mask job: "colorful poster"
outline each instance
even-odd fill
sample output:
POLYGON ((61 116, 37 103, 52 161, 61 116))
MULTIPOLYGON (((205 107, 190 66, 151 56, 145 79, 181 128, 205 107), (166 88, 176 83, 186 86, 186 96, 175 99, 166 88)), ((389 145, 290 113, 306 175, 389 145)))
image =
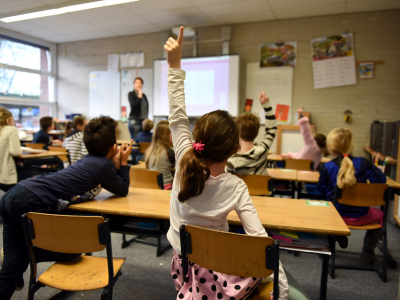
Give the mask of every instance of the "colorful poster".
POLYGON ((318 61, 328 59, 344 57, 349 56, 353 56, 353 37, 352 33, 347 33, 345 34, 337 35, 326 37, 322 37, 311 39, 312 51, 312 55, 313 61, 318 61))
POLYGON ((366 62, 364 63, 360 63, 359 66, 359 78, 362 79, 372 79, 374 76, 374 63, 372 62, 366 62))
POLYGON ((276 111, 275 116, 278 122, 288 122, 289 112, 290 106, 288 105, 277 104, 276 109, 276 111))
POLYGON ((260 60, 259 58, 260 68, 271 67, 278 67, 287 66, 296 67, 296 60, 297 42, 279 42, 277 43, 261 44, 259 50, 260 60))
POLYGON ((245 107, 244 108, 244 112, 251 112, 252 105, 253 101, 253 99, 246 99, 245 107))

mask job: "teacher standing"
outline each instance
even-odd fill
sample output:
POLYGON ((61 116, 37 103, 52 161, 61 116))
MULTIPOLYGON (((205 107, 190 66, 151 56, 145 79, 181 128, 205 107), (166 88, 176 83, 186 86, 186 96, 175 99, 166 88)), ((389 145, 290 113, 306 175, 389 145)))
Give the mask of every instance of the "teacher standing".
POLYGON ((134 90, 128 93, 128 97, 131 109, 129 117, 129 128, 131 139, 135 140, 139 132, 142 131, 142 121, 148 118, 148 101, 146 95, 142 91, 143 83, 143 79, 139 77, 136 77, 133 83, 134 85, 134 90))

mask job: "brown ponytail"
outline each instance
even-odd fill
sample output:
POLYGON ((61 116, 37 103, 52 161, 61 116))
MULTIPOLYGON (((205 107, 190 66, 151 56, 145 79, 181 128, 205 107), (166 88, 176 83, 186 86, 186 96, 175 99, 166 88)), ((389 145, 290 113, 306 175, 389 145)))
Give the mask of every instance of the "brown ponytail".
POLYGON ((81 116, 75 116, 72 121, 70 121, 66 124, 65 135, 65 136, 69 136, 72 132, 72 129, 76 129, 78 125, 84 125, 86 120, 86 118, 81 116))
POLYGON ((65 128, 65 137, 67 137, 71 134, 72 130, 71 121, 68 121, 65 128))
POLYGON ((337 178, 337 186, 340 188, 347 188, 352 186, 357 183, 357 179, 355 177, 355 169, 352 161, 347 155, 352 152, 353 148, 353 136, 351 130, 344 128, 336 128, 329 133, 327 137, 327 146, 329 151, 332 155, 337 157, 344 156, 344 157, 341 163, 337 178))
POLYGON ((227 111, 218 110, 207 114, 198 119, 193 130, 193 138, 196 143, 200 142, 205 145, 203 151, 197 151, 194 149, 189 149, 183 156, 180 161, 179 168, 180 191, 178 195, 178 200, 182 203, 193 197, 200 195, 203 191, 205 186, 205 181, 209 179, 210 175, 208 164, 213 163, 219 163, 225 161, 235 153, 237 152, 239 145, 239 135, 237 127, 231 115, 227 111))

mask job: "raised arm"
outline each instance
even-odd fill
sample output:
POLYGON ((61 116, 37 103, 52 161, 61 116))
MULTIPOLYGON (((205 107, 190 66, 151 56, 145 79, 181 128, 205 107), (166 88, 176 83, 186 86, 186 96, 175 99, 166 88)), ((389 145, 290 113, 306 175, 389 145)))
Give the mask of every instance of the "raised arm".
POLYGON ((168 74, 168 82, 169 112, 169 122, 172 135, 172 139, 177 161, 179 161, 182 156, 188 149, 192 147, 192 142, 189 129, 189 122, 186 111, 184 87, 185 71, 181 70, 181 49, 183 38, 183 27, 181 27, 179 36, 176 42, 173 38, 169 38, 169 39, 164 46, 165 51, 167 51, 167 59, 169 67, 168 74))
POLYGON ((277 129, 277 122, 271 105, 269 99, 269 97, 264 94, 263 90, 259 96, 259 99, 263 107, 265 114, 265 134, 264 138, 261 143, 261 144, 265 146, 268 151, 276 135, 277 129))

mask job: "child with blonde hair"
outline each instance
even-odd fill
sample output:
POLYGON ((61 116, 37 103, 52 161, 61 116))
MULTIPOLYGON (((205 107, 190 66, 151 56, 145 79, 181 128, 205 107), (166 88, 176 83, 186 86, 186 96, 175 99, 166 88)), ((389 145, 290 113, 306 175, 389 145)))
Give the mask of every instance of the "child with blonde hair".
POLYGON ((172 188, 173 178, 172 173, 172 169, 175 164, 175 151, 174 153, 171 137, 171 131, 169 127, 169 122, 165 120, 161 120, 157 125, 154 134, 153 134, 151 146, 147 150, 145 156, 145 160, 146 168, 150 170, 155 170, 160 172, 163 176, 164 189, 168 190, 172 188))
MULTIPOLYGON (((193 225, 216 230, 229 231, 227 217, 230 211, 235 210, 238 215, 247 234, 261 236, 268 236, 258 217, 257 212, 252 203, 246 184, 239 178, 225 171, 225 166, 228 158, 238 151, 239 143, 239 134, 236 124, 228 112, 219 110, 208 113, 197 120, 192 134, 193 142, 189 130, 189 121, 186 113, 184 88, 185 72, 180 68, 183 33, 183 27, 181 27, 178 39, 169 38, 164 48, 167 52, 167 59, 169 67, 168 74, 169 120, 177 160, 176 171, 176 179, 173 185, 170 206, 170 226, 167 237, 174 250, 171 265, 171 272, 177 292, 177 299, 244 299, 248 297, 260 282, 262 278, 253 278, 233 276, 212 271, 193 263, 189 262, 187 278, 183 278, 182 263, 181 250, 179 230, 180 225, 193 225)), ((288 299, 288 285, 286 275, 280 263, 279 280, 279 299, 288 299)))
POLYGON ((19 137, 18 130, 15 126, 14 117, 13 119, 12 113, 5 108, 0 106, 0 190, 7 191, 15 185, 18 181, 17 171, 13 157, 16 157, 22 154, 19 137))
MULTIPOLYGON (((327 137, 327 145, 329 153, 336 158, 331 161, 322 165, 318 185, 319 191, 327 196, 327 200, 333 201, 334 192, 336 185, 341 189, 351 187, 357 183, 366 183, 368 179, 372 183, 386 183, 386 176, 375 166, 369 161, 362 157, 355 157, 351 156, 353 148, 353 136, 351 131, 346 128, 338 128, 332 130, 327 137)), ((373 207, 358 207, 337 203, 336 208, 346 224, 353 225, 364 225, 375 221, 380 223, 383 227, 383 212, 373 207)), ((367 230, 361 255, 361 259, 365 261, 371 261, 376 260, 374 250, 379 240, 380 228, 373 230, 367 230)))

